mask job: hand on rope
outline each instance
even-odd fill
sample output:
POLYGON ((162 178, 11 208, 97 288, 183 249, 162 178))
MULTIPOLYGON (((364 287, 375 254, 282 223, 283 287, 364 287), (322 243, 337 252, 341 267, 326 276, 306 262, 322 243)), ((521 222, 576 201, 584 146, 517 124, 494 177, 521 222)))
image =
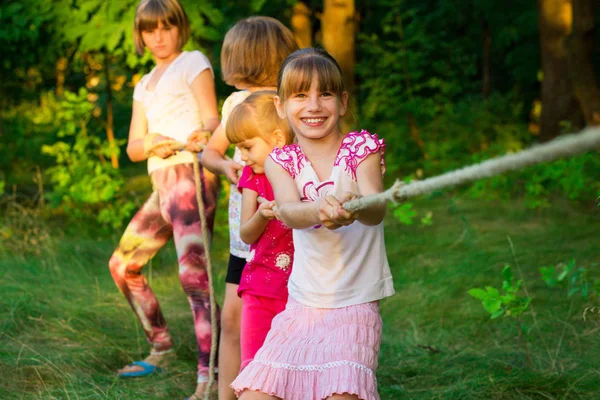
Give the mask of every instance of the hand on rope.
POLYGON ((328 229, 333 230, 340 228, 340 227, 349 225, 358 219, 359 216, 358 211, 349 211, 344 208, 343 204, 352 200, 356 200, 360 197, 355 194, 348 191, 340 201, 334 195, 328 195, 318 201, 318 208, 319 218, 322 225, 328 229))
POLYGON ((196 130, 191 133, 188 137, 187 143, 185 147, 186 150, 197 153, 202 151, 207 145, 211 135, 211 131, 200 130, 196 130))
POLYGON ((146 157, 155 156, 164 159, 169 157, 173 155, 177 150, 181 148, 178 142, 170 138, 157 133, 149 133, 144 138, 144 153, 146 157))
POLYGON ((259 205, 258 210, 264 218, 268 220, 276 219, 281 220, 279 215, 277 206, 275 201, 267 201, 263 196, 258 196, 257 201, 259 205))
POLYGON ((144 138, 144 152, 147 157, 156 156, 164 159, 169 157, 180 151, 189 151, 193 153, 198 153, 202 151, 207 144, 210 137, 210 131, 196 130, 189 135, 187 142, 185 144, 162 135, 155 133, 148 134, 144 138))

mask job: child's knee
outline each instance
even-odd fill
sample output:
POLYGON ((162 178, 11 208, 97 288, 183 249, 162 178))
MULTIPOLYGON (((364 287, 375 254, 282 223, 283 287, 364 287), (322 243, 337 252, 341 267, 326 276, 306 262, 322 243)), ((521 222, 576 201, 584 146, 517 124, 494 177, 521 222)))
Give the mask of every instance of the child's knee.
POLYGON ((121 259, 117 253, 117 251, 115 251, 111 257, 108 264, 110 272, 114 279, 115 278, 120 278, 124 277, 124 268, 121 268, 122 262, 121 264, 121 259))
POLYGON ((241 308, 237 304, 239 303, 225 303, 221 313, 221 328, 224 334, 231 336, 240 336, 241 314, 241 308))

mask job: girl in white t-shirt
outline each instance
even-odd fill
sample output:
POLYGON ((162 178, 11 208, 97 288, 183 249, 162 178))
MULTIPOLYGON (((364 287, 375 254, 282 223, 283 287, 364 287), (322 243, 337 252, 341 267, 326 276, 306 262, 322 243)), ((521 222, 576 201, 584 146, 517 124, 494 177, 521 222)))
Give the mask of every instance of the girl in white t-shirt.
MULTIPOLYGON (((157 251, 173 237, 178 256, 180 280, 192 308, 198 348, 198 382, 195 396, 201 398, 207 382, 211 336, 211 324, 205 252, 196 195, 193 163, 199 162, 194 153, 186 151, 176 153, 167 145, 159 145, 162 141, 175 140, 186 144, 186 149, 198 152, 210 133, 219 123, 212 67, 206 57, 199 51, 182 52, 181 49, 189 37, 189 23, 185 13, 177 0, 141 0, 136 12, 134 30, 136 50, 141 55, 146 47, 152 54, 157 66, 135 86, 132 116, 127 151, 132 162, 148 161, 148 169, 154 188, 152 195, 132 219, 109 263, 110 271, 116 284, 125 296, 140 321, 151 347, 149 356, 119 370, 119 377, 133 377, 149 375, 165 365, 174 356, 172 340, 157 300, 141 270, 157 251)), ((208 171, 200 170, 205 214, 212 231, 219 184, 217 177, 208 171)))
POLYGON ((379 399, 375 375, 380 347, 382 323, 377 300, 393 295, 394 290, 383 237, 384 204, 352 214, 341 207, 349 199, 382 192, 384 142, 367 131, 342 134, 338 121, 346 112, 348 95, 344 88, 341 69, 332 57, 323 50, 309 48, 297 51, 288 57, 281 67, 278 80, 278 96, 274 99, 279 116, 287 119, 296 135, 298 143, 274 150, 265 164, 265 172, 274 189, 278 217, 292 229, 295 250, 292 272, 288 283, 289 299, 285 310, 273 319, 270 331, 262 347, 232 384, 241 400, 256 399, 316 400, 327 399, 379 399))
POLYGON ((278 68, 288 55, 298 48, 292 32, 277 20, 269 17, 256 16, 244 19, 236 23, 226 34, 221 53, 221 65, 224 81, 239 90, 228 97, 223 105, 221 124, 215 131, 202 155, 202 164, 213 173, 225 175, 231 184, 229 195, 229 211, 230 255, 226 280, 225 298, 221 318, 221 332, 219 352, 219 400, 236 399, 233 391, 229 386, 239 371, 241 362, 240 347, 240 335, 241 301, 237 293, 241 276, 249 251, 249 246, 240 239, 241 197, 236 185, 244 163, 237 147, 232 160, 224 156, 230 144, 226 135, 225 127, 231 111, 252 93, 261 90, 276 90, 278 68))

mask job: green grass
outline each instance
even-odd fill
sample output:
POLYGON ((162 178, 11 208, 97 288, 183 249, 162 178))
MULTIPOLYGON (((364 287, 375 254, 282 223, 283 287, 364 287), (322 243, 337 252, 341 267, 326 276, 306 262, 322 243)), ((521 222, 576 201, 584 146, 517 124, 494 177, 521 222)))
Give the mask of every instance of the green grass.
MULTIPOLYGON (((574 259, 594 273, 599 262, 598 213, 555 200, 550 209, 538 211, 525 210, 518 202, 487 202, 446 196, 415 202, 418 212, 433 211, 433 225, 401 225, 390 216, 386 222, 386 241, 397 294, 381 302, 384 328, 378 377, 381 399, 600 399, 600 315, 590 315, 583 321, 585 307, 600 306, 600 299, 567 298, 565 290, 547 288, 539 276, 538 268, 574 259), (472 287, 501 286, 501 270, 506 263, 512 265, 518 278, 522 273, 528 293, 533 297, 532 308, 522 317, 529 330, 527 338, 533 366, 527 364, 523 348, 516 346, 516 324, 507 317, 491 321, 479 302, 465 293, 472 287)), ((38 222, 37 236, 49 231, 44 240, 20 248, 0 246, 0 399, 178 399, 190 394, 195 387, 195 344, 191 314, 187 300, 180 287, 172 244, 163 250, 146 271, 167 318, 176 342, 177 362, 163 373, 146 379, 121 380, 115 377, 116 369, 147 354, 149 348, 137 321, 111 278, 106 264, 118 239, 118 232, 110 237, 89 238, 84 235, 62 235, 38 222)), ((225 217, 221 208, 213 255, 221 297, 227 256, 227 234, 222 225, 225 217)))

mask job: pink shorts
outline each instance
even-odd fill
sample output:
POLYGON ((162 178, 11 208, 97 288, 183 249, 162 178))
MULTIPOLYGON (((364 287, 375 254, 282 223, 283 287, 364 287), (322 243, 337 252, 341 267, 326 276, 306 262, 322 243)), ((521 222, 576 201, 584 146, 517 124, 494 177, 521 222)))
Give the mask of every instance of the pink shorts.
POLYGON ((241 365, 240 370, 244 369, 253 359, 258 350, 261 348, 270 329, 273 318, 285 309, 287 300, 275 299, 254 295, 243 292, 242 297, 241 332, 241 337, 240 341, 241 349, 241 365))
POLYGON ((289 298, 286 309, 273 319, 272 326, 264 343, 253 359, 238 376, 231 385, 238 396, 245 390, 258 391, 287 400, 320 400, 335 394, 353 394, 364 400, 379 400, 375 372, 377 367, 381 338, 382 321, 379 312, 378 302, 374 302, 333 309, 322 309, 305 306, 289 298))

